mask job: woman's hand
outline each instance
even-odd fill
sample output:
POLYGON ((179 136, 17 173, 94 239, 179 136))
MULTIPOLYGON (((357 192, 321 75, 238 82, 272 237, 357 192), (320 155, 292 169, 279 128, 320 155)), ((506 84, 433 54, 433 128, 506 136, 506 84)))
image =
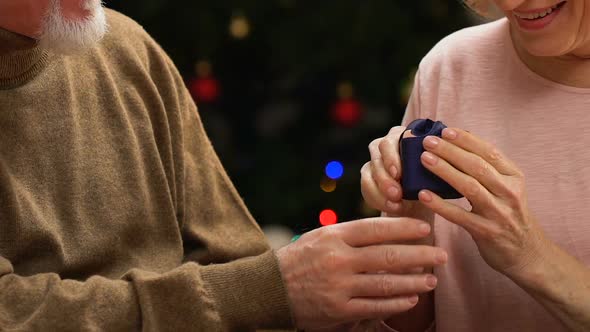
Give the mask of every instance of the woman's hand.
POLYGON ((423 207, 419 201, 412 201, 402 200, 402 187, 400 183, 402 172, 399 150, 399 139, 406 128, 402 126, 398 126, 391 129, 386 136, 372 141, 369 145, 369 149, 371 160, 365 164, 361 169, 361 191, 364 198, 368 205, 380 211, 384 212, 386 216, 395 217, 412 217, 432 223, 433 219, 433 215, 431 211, 423 207))
POLYGON ((443 138, 431 137, 425 139, 424 146, 427 151, 422 156, 422 162, 425 167, 446 181, 461 193, 471 202, 472 210, 468 211, 443 200, 432 192, 422 191, 419 196, 420 201, 436 213, 467 230, 471 235, 477 244, 481 255, 491 267, 509 277, 526 291, 572 331, 590 331, 590 306, 588 300, 590 296, 590 269, 574 257, 564 251, 546 238, 528 208, 524 176, 518 168, 492 145, 465 131, 457 129, 444 129, 443 138))
MULTIPOLYGON (((402 200, 402 187, 400 183, 402 172, 399 150, 399 140, 406 127, 399 126, 391 129, 385 137, 374 140, 369 145, 371 160, 364 165, 361 170, 361 190, 364 198, 368 205, 383 212, 384 216, 399 217, 410 217, 425 221, 433 226, 434 214, 419 201, 402 200)), ((434 318, 434 297, 431 293, 420 294, 420 299, 417 305, 408 312, 401 315, 395 315, 386 319, 386 323, 396 330, 411 330, 426 330, 434 318)), ((434 239, 431 231, 430 236, 421 239, 406 241, 398 241, 391 244, 424 245, 434 245, 434 239)), ((432 272, 430 267, 425 270, 421 267, 411 273, 432 272)), ((359 325, 358 329, 362 330, 365 326, 359 325)))
POLYGON ((524 175, 518 167, 492 145, 470 133, 459 129, 448 129, 443 130, 443 139, 431 136, 423 140, 426 151, 421 158, 423 165, 432 172, 447 182, 468 199, 472 206, 472 210, 468 211, 442 199, 431 191, 423 190, 419 195, 420 201, 434 212, 467 230, 475 241, 483 258, 494 269, 510 277, 517 276, 540 257, 546 240, 540 227, 528 209, 524 175))

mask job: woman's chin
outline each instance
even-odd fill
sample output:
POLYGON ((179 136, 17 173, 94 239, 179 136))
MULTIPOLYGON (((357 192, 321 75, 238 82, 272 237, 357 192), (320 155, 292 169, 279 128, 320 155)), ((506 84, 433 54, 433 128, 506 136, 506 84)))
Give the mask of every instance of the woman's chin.
POLYGON ((516 42, 518 43, 520 48, 524 50, 529 54, 533 56, 540 57, 553 57, 562 56, 569 53, 571 49, 565 41, 565 39, 547 37, 541 38, 535 38, 535 40, 526 39, 521 36, 516 42))
POLYGON ((561 50, 544 47, 529 47, 525 46, 524 48, 527 52, 529 54, 536 57, 554 57, 561 56, 567 53, 567 52, 561 50))

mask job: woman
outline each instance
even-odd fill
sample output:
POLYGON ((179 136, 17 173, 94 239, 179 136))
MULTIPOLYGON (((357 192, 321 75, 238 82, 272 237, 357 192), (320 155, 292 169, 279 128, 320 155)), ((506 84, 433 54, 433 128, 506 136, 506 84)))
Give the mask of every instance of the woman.
POLYGON ((428 220, 430 211, 434 212, 434 242, 449 253, 448 265, 434 270, 438 280, 433 303, 424 298, 412 316, 393 317, 388 322, 391 327, 429 325, 428 313, 434 305, 436 331, 590 331, 590 131, 590 0, 473 0, 466 4, 481 14, 502 13, 505 17, 497 21, 457 32, 441 41, 421 62, 404 122, 405 126, 417 117, 439 120, 455 128, 443 131, 443 139, 426 138, 422 162, 425 167, 448 182, 467 198, 459 201, 445 201, 425 189, 419 194, 420 203, 401 200, 401 170, 397 145, 404 127, 393 128, 388 135, 370 144, 371 161, 362 168, 362 191, 367 202, 388 214, 398 216, 421 215, 428 220))

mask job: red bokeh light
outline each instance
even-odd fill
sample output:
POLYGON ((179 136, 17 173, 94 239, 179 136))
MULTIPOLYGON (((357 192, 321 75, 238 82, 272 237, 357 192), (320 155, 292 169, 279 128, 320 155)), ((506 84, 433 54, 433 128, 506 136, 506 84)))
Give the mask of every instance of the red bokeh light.
POLYGON ((357 124, 360 120, 362 116, 362 109, 361 104, 357 101, 353 99, 345 99, 337 102, 334 106, 332 110, 332 118, 339 124, 347 127, 351 127, 357 124))
POLYGON ((336 224, 338 221, 338 217, 336 213, 332 210, 326 209, 328 210, 324 210, 321 212, 319 217, 321 225, 326 226, 336 224))
POLYGON ((203 78, 197 78, 192 80, 189 84, 189 89, 194 99, 199 102, 204 102, 208 103, 215 102, 218 98, 220 94, 220 89, 219 82, 215 78, 209 77, 203 78))

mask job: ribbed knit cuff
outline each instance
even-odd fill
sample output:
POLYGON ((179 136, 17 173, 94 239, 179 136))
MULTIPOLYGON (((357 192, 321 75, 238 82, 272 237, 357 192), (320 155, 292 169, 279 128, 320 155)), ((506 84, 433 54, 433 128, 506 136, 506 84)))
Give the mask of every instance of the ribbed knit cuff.
POLYGON ((220 313, 222 320, 228 323, 227 329, 230 330, 291 328, 293 326, 287 294, 279 268, 278 261, 274 253, 270 251, 259 256, 246 258, 227 264, 212 265, 204 267, 201 274, 206 290, 214 301, 217 309, 220 313))
POLYGON ((30 38, 16 34, 0 28, 0 42, 3 46, 10 47, 14 46, 16 50, 10 53, 0 55, 0 90, 11 89, 23 85, 35 77, 45 68, 49 61, 49 56, 44 50, 34 44, 30 38))

